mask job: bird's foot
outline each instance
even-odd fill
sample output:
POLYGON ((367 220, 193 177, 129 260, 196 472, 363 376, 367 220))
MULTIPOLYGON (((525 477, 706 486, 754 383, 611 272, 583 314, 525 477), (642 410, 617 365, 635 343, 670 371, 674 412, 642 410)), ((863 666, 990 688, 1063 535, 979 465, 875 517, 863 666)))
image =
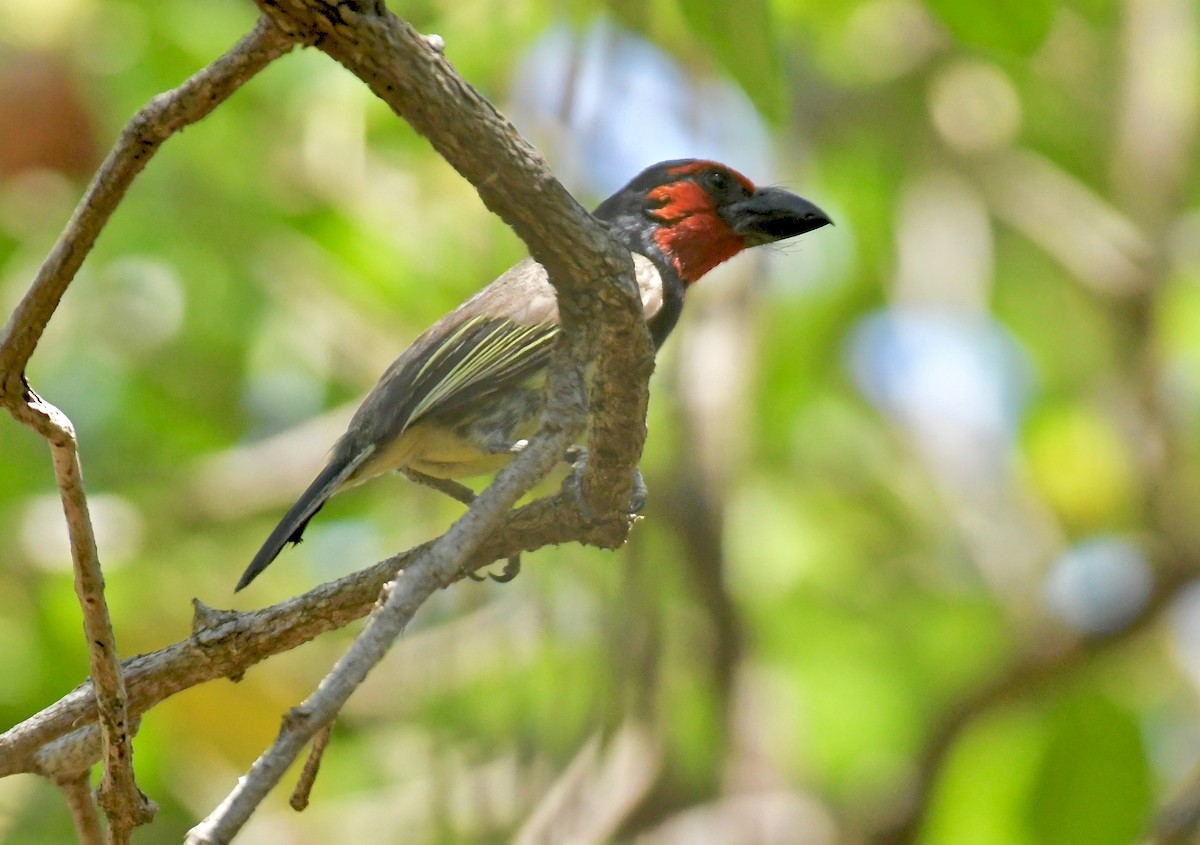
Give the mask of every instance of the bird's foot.
POLYGON ((648 489, 639 468, 635 467, 634 471, 632 488, 627 513, 632 516, 640 513, 645 506, 648 499, 648 489))
POLYGON ((519 554, 508 558, 501 573, 489 573, 485 575, 479 575, 474 571, 464 569, 463 574, 470 579, 477 582, 483 582, 489 579, 496 583, 507 583, 513 580, 521 572, 521 558, 519 554))
MULTIPOLYGON (((571 446, 564 455, 564 461, 572 465, 572 470, 563 483, 564 490, 572 497, 587 522, 594 524, 602 521, 593 513, 582 492, 582 479, 588 457, 587 447, 571 446)), ((631 517, 639 513, 645 505, 648 497, 648 489, 639 468, 635 467, 631 495, 624 514, 631 517)))
MULTIPOLYGON (((468 506, 472 505, 477 495, 467 486, 452 480, 433 477, 411 469, 404 469, 404 473, 409 479, 437 490, 468 506)), ((500 574, 477 575, 475 571, 464 568, 461 574, 479 583, 490 579, 497 583, 507 583, 515 578, 521 569, 520 554, 507 559, 505 566, 500 574)), ((520 441, 510 447, 514 453, 525 447, 526 441, 520 441)))

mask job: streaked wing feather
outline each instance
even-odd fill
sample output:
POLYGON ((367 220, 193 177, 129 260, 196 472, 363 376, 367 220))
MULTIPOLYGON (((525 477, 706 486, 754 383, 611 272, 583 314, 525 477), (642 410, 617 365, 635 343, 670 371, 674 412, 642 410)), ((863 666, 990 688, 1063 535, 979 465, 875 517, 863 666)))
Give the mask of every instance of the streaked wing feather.
MULTIPOLYGON (((543 267, 527 257, 426 332, 391 365, 357 411, 345 436, 344 447, 356 449, 368 444, 382 445, 397 437, 418 418, 449 413, 514 385, 548 364, 558 329, 557 300, 543 267), (511 315, 511 320, 498 317, 500 313, 511 315)), ((635 274, 648 320, 662 307, 662 282, 651 260, 634 253, 635 274)))
POLYGON ((558 326, 552 323, 524 325, 480 315, 471 319, 458 330, 452 343, 445 344, 433 351, 413 381, 413 395, 419 397, 408 416, 408 425, 424 416, 442 414, 458 409, 506 388, 548 364, 558 326))

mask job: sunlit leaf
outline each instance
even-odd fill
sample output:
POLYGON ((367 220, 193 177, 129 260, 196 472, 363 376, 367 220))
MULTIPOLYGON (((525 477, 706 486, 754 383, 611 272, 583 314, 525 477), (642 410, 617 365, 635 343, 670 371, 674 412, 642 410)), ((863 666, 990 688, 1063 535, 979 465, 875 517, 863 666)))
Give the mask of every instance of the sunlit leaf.
POLYGON ((1094 845, 1118 845, 1136 841, 1152 802, 1151 778, 1136 719, 1130 713, 1103 696, 1089 693, 1065 699, 1051 713, 1048 744, 1038 771, 1030 806, 1031 827, 1042 845, 1073 845, 1084 842, 1094 845))
POLYGON ((722 0, 680 0, 681 9, 693 33, 712 53, 719 63, 741 86, 747 95, 764 116, 773 123, 781 123, 787 112, 787 86, 783 75, 780 51, 772 28, 770 11, 766 0, 746 0, 737 4, 722 0))
POLYGON ((963 2, 959 0, 928 0, 928 5, 950 32, 959 40, 967 44, 987 49, 1028 55, 1037 49, 1045 39, 1058 6, 1057 0, 1008 0, 996 3, 978 2, 963 2))
POLYGON ((983 719, 969 728, 959 740, 944 766, 933 798, 922 842, 926 845, 1031 845, 1036 841, 1028 834, 1024 815, 1044 741, 1044 726, 1037 714, 1026 708, 1006 710, 983 719))

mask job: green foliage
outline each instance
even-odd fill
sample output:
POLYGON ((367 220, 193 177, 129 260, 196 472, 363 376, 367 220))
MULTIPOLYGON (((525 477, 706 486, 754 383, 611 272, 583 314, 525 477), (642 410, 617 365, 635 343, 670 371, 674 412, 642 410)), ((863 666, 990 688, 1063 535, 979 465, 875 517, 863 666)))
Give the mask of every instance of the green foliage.
POLYGON ((1030 845, 1038 841, 1027 826, 1025 809, 1034 796, 1039 761, 1045 741, 1041 720, 1026 707, 1002 711, 987 717, 969 729, 954 749, 942 774, 932 814, 921 840, 929 845, 949 845, 968 841, 982 845, 1030 845))
POLYGON ((1099 845, 1114 845, 1135 841, 1152 806, 1152 778, 1135 714, 1094 692, 1085 692, 1056 702, 1048 717, 1046 748, 1035 781, 1030 808, 1031 828, 1039 842, 1055 845, 1085 841, 1099 845))
POLYGON ((1055 0, 1010 0, 994 3, 973 3, 960 0, 929 0, 928 5, 950 32, 965 44, 991 50, 1014 52, 1026 56, 1031 54, 1044 42, 1060 4, 1055 0))
POLYGON ((773 123, 781 123, 787 115, 787 88, 781 69, 781 59, 767 0, 745 0, 736 4, 714 0, 679 0, 684 17, 701 44, 708 49, 721 65, 738 83, 763 114, 773 123))
MULTIPOLYGON (((926 845, 1042 845, 1133 842, 1185 769, 1197 712, 1193 644, 1159 619, 1081 647, 1048 605, 1046 577, 1075 542, 1116 535, 1136 543, 1150 559, 1200 560, 1194 523, 1200 435, 1200 182, 1195 165, 1194 18, 1183 3, 754 0, 574 0, 570 4, 423 0, 393 10, 446 40, 455 68, 512 114, 565 175, 588 156, 560 142, 604 127, 541 126, 507 102, 522 61, 561 22, 582 32, 600 17, 649 39, 691 80, 728 79, 761 113, 776 169, 731 159, 753 179, 793 187, 831 212, 837 226, 730 266, 697 286, 655 375, 644 468, 651 498, 629 548, 616 554, 562 547, 525 556, 523 575, 508 586, 461 584, 435 597, 341 718, 310 808, 298 821, 275 795, 247 842, 509 842, 590 739, 636 722, 652 739, 612 771, 653 775, 649 793, 625 808, 613 840, 653 843, 694 810, 718 820, 742 799, 789 797, 832 823, 836 841, 873 841, 904 807, 932 759, 917 841, 926 845), (933 315, 1002 334, 1021 373, 986 402, 962 346, 927 358, 896 344, 868 362, 861 330, 870 318, 933 315), (995 678, 1064 655, 1062 667, 989 699, 995 678), (950 713, 967 714, 944 748, 931 745, 950 713), (896 378, 874 394, 865 375, 896 378)), ((202 123, 171 139, 141 175, 69 292, 29 368, 30 383, 77 424, 121 652, 148 652, 187 636, 191 598, 242 609, 274 601, 440 533, 462 508, 397 479, 339 497, 252 590, 232 596, 235 577, 339 433, 337 419, 293 448, 283 467, 259 447, 327 413, 343 415, 421 329, 522 256, 524 248, 450 168, 350 75, 314 50, 299 50, 274 64, 202 123)), ((0 127, 10 79, 50 79, 36 113, 65 120, 80 108, 93 164, 137 108, 226 51, 255 21, 250 3, 127 0, 121 3, 0 5, 0 127)), ((29 430, 2 420, 0 444, 0 728, 14 725, 71 690, 87 672, 49 451, 29 430)), ((146 715, 135 743, 140 782, 162 809, 137 843, 177 842, 276 734, 279 715, 307 694, 347 646, 352 629, 255 668, 241 684, 212 683, 176 696, 146 715)), ((91 174, 68 162, 9 170, 9 134, 0 130, 0 304, 16 304, 91 174)), ((70 826, 56 790, 32 778, 0 779, 0 844, 70 842, 70 826)), ((636 142, 658 131, 649 124, 619 128, 636 142)), ((718 103, 693 104, 692 129, 718 103)))

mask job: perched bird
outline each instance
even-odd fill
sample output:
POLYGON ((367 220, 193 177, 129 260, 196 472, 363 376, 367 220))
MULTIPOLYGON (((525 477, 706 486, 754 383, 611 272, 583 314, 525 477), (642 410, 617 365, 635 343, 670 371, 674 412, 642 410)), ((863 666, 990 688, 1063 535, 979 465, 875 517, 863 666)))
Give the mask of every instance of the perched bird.
MULTIPOLYGON (((545 376, 559 325, 556 296, 543 267, 530 258, 520 262, 427 330, 392 363, 355 413, 345 434, 335 443, 330 460, 265 541, 236 586, 240 591, 273 561, 287 542, 298 543, 308 522, 332 495, 393 469, 445 489, 438 481, 494 472, 508 462, 540 424, 545 376)), ((606 224, 613 237, 633 253, 635 273, 655 350, 660 347, 679 319, 687 288, 720 263, 747 248, 794 237, 831 223, 826 214, 807 200, 779 188, 756 188, 744 175, 716 162, 686 159, 653 164, 597 207, 593 216, 606 224)))

